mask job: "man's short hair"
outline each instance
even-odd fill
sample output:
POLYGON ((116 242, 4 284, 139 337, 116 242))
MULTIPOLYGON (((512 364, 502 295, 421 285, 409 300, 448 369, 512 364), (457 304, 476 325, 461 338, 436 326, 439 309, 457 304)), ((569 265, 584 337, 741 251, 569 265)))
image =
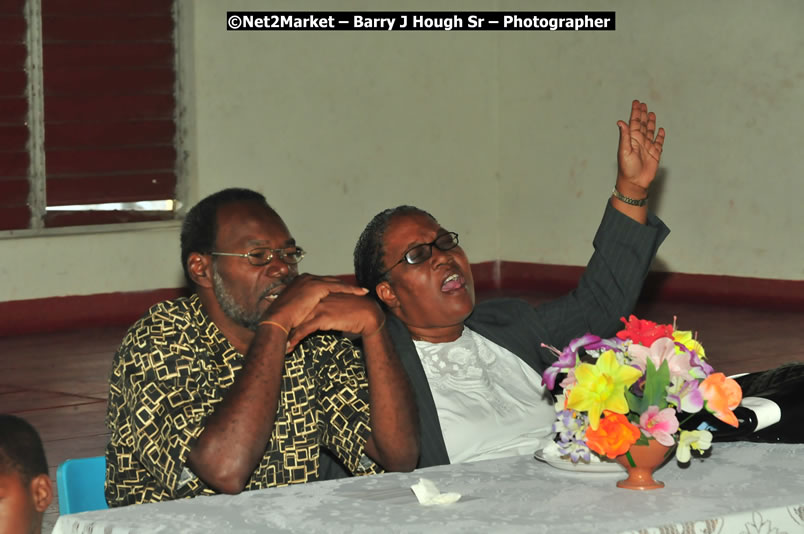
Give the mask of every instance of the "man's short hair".
POLYGON ((228 188, 207 196, 190 209, 183 221, 181 233, 181 261, 185 277, 190 288, 194 287, 187 265, 187 260, 190 254, 194 252, 205 254, 213 252, 217 231, 217 214, 220 207, 231 203, 246 202, 255 202, 265 205, 269 210, 273 211, 262 194, 249 189, 239 188, 228 188))
POLYGON ((387 209, 375 215, 362 232, 356 244, 353 255, 354 267, 357 284, 368 289, 371 295, 385 307, 384 303, 376 296, 376 285, 387 279, 387 274, 383 274, 384 269, 383 262, 385 254, 383 246, 384 235, 394 217, 413 214, 422 214, 427 216, 437 223, 436 218, 426 211, 410 205, 403 205, 387 209))
POLYGON ((0 474, 8 474, 15 472, 20 474, 26 485, 35 477, 41 474, 48 474, 48 466, 41 439, 35 428, 22 418, 8 414, 0 414, 0 474))

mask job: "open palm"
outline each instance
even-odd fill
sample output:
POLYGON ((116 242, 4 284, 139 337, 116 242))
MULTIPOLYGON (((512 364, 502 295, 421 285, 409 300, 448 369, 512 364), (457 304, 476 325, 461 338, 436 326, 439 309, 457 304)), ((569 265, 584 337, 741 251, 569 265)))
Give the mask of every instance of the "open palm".
POLYGON ((620 130, 620 138, 618 150, 618 180, 623 179, 632 184, 647 190, 656 175, 661 156, 665 135, 664 129, 660 127, 656 133, 656 115, 652 112, 648 113, 647 105, 637 100, 633 100, 630 118, 628 125, 623 120, 617 123, 620 130))

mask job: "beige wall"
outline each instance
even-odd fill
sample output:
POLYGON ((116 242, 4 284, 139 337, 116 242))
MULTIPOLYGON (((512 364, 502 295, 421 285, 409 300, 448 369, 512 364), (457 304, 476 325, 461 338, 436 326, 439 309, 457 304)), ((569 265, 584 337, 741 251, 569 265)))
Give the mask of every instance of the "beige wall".
MULTIPOLYGON (((612 2, 604 8, 617 10, 617 31, 608 33, 394 32, 225 32, 226 10, 294 10, 332 7, 332 1, 299 2, 254 0, 180 0, 189 201, 230 185, 252 187, 265 193, 310 254, 304 267, 314 272, 351 273, 351 249, 362 227, 378 210, 402 203, 419 204, 460 234, 473 262, 500 259, 578 265, 587 261, 592 237, 615 177, 616 119, 626 119, 632 97, 646 99, 668 131, 662 184, 655 188, 653 207, 674 231, 660 252, 660 270, 787 279, 804 279, 803 161, 797 148, 804 136, 804 37, 800 37, 804 2, 612 2)), ((55 296, 176 287, 181 283, 176 225, 97 233, 0 239, 0 301, 55 296)), ((397 10, 533 10, 533 1, 399 1, 382 5, 397 10)), ((539 10, 605 9, 597 2, 539 2, 539 10)), ((341 10, 377 9, 377 2, 341 0, 341 10)))

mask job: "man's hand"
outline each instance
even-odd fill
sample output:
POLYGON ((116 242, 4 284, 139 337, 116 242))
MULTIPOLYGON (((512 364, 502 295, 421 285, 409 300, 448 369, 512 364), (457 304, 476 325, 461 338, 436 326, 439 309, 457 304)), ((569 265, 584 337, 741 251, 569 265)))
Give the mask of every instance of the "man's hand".
POLYGON ((363 296, 353 293, 337 293, 333 292, 324 297, 302 322, 294 327, 290 334, 287 351, 291 352, 298 342, 308 335, 319 330, 335 330, 365 336, 378 331, 384 321, 384 315, 378 304, 367 296, 363 296))
MULTIPOLYGON (((308 274, 302 274, 293 280, 268 309, 263 317, 263 321, 271 321, 283 326, 287 331, 291 331, 308 321, 310 316, 320 305, 322 300, 331 295, 351 296, 355 298, 362 297, 367 294, 367 290, 345 282, 335 277, 327 276, 316 276, 308 274)), ((331 327, 322 329, 343 330, 343 329, 331 327)))
POLYGON ((647 105, 637 100, 633 100, 629 124, 622 121, 617 122, 620 132, 620 137, 618 151, 618 175, 617 182, 618 190, 623 194, 630 197, 640 199, 646 197, 648 188, 655 177, 658 167, 665 137, 665 130, 660 127, 654 138, 656 126, 656 115, 652 112, 648 113, 647 105))

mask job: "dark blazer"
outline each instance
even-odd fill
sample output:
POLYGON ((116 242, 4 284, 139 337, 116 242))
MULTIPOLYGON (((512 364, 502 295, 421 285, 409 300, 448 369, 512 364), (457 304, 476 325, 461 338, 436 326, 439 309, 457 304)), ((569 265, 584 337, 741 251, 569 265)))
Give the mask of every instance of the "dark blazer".
MULTIPOLYGON (((496 299, 478 303, 464 325, 515 354, 540 374, 555 360, 555 355, 539 346, 543 343, 562 349, 574 338, 589 332, 606 337, 612 336, 622 325, 619 319, 632 312, 651 264, 660 245, 669 233, 669 229, 656 216, 649 214, 647 226, 640 224, 611 207, 608 200, 603 217, 593 241, 594 252, 576 289, 562 297, 535 307, 520 299, 496 299)), ((421 455, 417 468, 450 463, 434 400, 419 357, 407 328, 396 317, 388 315, 386 325, 396 351, 408 375, 418 407, 421 438, 421 455)), ((334 464, 328 456, 322 454, 320 478, 324 479, 348 476, 344 469, 334 464)))
MULTIPOLYGON (((464 325, 515 354, 540 374, 555 360, 555 355, 539 346, 543 343, 562 349, 573 339, 588 332, 607 337, 612 336, 622 325, 619 319, 632 313, 655 253, 670 231, 662 221, 651 214, 647 225, 642 225, 617 211, 608 204, 593 242, 595 250, 576 289, 562 297, 535 307, 520 299, 496 299, 478 303, 464 325)), ((409 378, 418 405, 421 437, 421 456, 417 468, 450 463, 432 394, 420 360, 408 330, 400 320, 388 315, 387 329, 409 378)))

